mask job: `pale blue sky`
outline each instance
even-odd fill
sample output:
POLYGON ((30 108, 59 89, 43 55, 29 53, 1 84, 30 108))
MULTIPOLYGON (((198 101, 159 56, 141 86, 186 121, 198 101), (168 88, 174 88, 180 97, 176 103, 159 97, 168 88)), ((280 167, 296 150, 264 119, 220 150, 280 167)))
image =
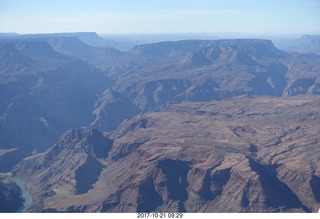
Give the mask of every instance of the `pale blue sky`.
POLYGON ((278 34, 291 34, 320 33, 320 0, 131 0, 57 0, 0 0, 0 32, 35 33, 67 32, 82 31, 93 31, 101 34, 122 33, 199 33, 203 32, 218 33, 278 34))

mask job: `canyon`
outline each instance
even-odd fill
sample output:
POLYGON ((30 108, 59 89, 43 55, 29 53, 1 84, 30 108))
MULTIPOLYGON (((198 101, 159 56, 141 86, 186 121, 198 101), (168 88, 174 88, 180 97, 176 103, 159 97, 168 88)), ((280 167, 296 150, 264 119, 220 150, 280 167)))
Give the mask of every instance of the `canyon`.
MULTIPOLYGON (((315 53, 284 51, 277 48, 270 40, 258 39, 189 40, 169 41, 138 45, 126 51, 104 46, 104 41, 95 34, 76 33, 70 34, 25 35, 0 38, 0 173, 10 172, 21 180, 32 196, 32 204, 25 210, 29 212, 246 212, 317 212, 320 206, 319 118, 320 108, 320 56, 315 53)), ((18 203, 22 202, 17 185, 0 176, 0 201, 14 200, 18 203)), ((20 206, 14 206, 0 211, 17 211, 20 206)))

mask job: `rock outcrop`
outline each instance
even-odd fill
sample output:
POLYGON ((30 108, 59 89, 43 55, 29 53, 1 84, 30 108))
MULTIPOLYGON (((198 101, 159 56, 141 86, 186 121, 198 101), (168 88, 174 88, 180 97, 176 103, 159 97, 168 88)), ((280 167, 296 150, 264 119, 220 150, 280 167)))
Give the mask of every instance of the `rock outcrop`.
POLYGON ((134 212, 138 211, 193 212, 316 212, 319 207, 319 128, 319 112, 320 100, 316 95, 286 98, 253 97, 236 97, 228 100, 198 103, 189 103, 172 105, 160 112, 152 112, 140 115, 124 123, 110 136, 114 141, 113 146, 98 159, 92 147, 89 151, 84 140, 86 135, 74 130, 64 135, 59 142, 42 155, 27 158, 15 168, 15 173, 26 182, 35 186, 41 192, 41 196, 34 191, 34 195, 41 201, 41 205, 34 204, 30 210, 81 212, 134 212), (91 184, 91 188, 84 184, 79 191, 78 186, 80 178, 91 184), (99 178, 90 176, 98 172, 99 178), (90 161, 90 167, 97 169, 88 171, 90 161))
POLYGON ((82 131, 75 129, 73 129, 66 132, 55 145, 45 152, 41 154, 34 155, 25 159, 15 168, 14 172, 29 185, 30 188, 35 197, 33 206, 35 211, 41 211, 42 199, 45 197, 55 196, 56 193, 71 194, 83 194, 88 192, 98 180, 101 172, 106 164, 103 160, 108 156, 108 153, 112 146, 112 141, 103 136, 103 134, 97 130, 91 129, 82 131))
MULTIPOLYGON (((316 54, 303 54, 284 52, 275 47, 270 40, 246 39, 220 40, 187 40, 139 45, 124 53, 112 48, 97 47, 102 41, 95 33, 14 36, 0 40, 0 165, 0 171, 11 171, 14 165, 13 173, 20 177, 33 196, 33 203, 26 211, 35 212, 142 212, 148 211, 178 212, 316 212, 320 207, 319 132, 320 57, 316 54)), ((5 183, 0 186, 1 201, 16 195, 17 188, 13 185, 5 183), (4 193, 6 187, 10 192, 4 193)))

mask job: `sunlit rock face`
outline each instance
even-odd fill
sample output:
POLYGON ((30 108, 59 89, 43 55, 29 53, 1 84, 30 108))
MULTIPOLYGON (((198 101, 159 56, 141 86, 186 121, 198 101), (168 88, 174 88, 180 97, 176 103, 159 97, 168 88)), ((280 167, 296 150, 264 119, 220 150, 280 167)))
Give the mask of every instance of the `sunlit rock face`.
POLYGON ((134 212, 138 211, 199 212, 317 212, 319 204, 319 144, 318 129, 320 99, 316 95, 287 98, 265 97, 236 97, 229 100, 171 105, 162 111, 145 113, 125 122, 109 136, 113 141, 109 140, 95 130, 82 131, 72 130, 63 135, 55 145, 43 154, 24 159, 14 170, 24 181, 35 186, 33 193, 40 200, 30 208, 43 211, 102 212, 134 212))

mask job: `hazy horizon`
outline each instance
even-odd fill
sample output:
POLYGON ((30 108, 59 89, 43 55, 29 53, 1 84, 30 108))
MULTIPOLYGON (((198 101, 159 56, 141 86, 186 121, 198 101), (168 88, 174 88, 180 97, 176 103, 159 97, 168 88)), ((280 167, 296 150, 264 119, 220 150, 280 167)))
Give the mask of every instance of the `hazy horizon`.
POLYGON ((61 34, 84 33, 95 33, 102 37, 115 37, 138 36, 144 36, 148 37, 157 36, 199 36, 206 37, 204 36, 215 37, 231 37, 229 38, 236 37, 273 37, 277 38, 288 37, 299 37, 303 35, 319 35, 320 31, 318 32, 301 32, 284 34, 270 33, 253 33, 231 32, 157 32, 151 33, 153 32, 139 33, 102 33, 95 31, 78 31, 68 31, 46 32, 32 32, 28 33, 16 32, 8 32, 0 31, 0 34, 15 35, 39 35, 61 34))
POLYGON ((133 1, 120 0, 116 1, 104 1, 96 0, 88 1, 78 0, 62 1, 32 0, 28 1, 16 0, 3 0, 0 4, 0 32, 26 34, 69 32, 96 32, 101 35, 107 34, 221 34, 266 35, 289 35, 316 34, 320 33, 320 1, 314 0, 283 0, 279 1, 273 0, 202 0, 198 1, 194 0, 133 1))

